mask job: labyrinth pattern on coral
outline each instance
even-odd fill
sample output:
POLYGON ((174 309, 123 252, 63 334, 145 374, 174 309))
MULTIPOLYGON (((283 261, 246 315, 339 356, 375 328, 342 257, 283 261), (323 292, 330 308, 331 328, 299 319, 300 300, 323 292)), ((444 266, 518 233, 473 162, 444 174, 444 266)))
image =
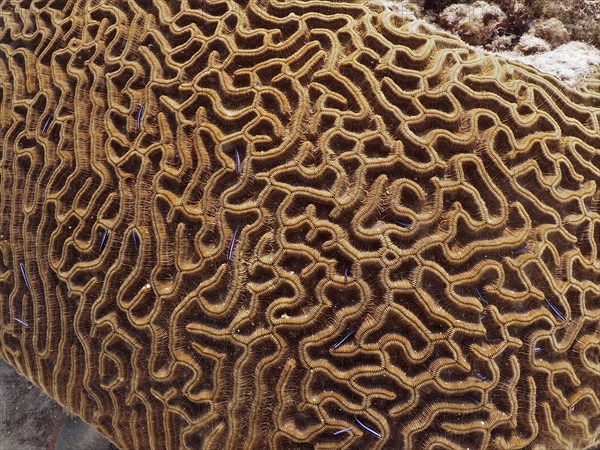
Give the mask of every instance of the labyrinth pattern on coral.
POLYGON ((532 69, 483 54, 375 2, 243 0, 123 1, 51 0, 0 4, 0 355, 59 402, 90 423, 122 449, 393 449, 580 448, 597 441, 600 431, 600 95, 574 91, 532 69))

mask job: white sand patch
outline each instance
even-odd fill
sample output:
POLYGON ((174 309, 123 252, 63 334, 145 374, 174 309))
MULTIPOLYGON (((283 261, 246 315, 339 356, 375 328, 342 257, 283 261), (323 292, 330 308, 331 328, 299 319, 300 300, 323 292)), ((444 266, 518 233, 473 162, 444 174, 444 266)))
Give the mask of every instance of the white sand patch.
POLYGON ((521 55, 514 52, 501 52, 497 54, 509 60, 513 60, 530 65, 534 67, 541 72, 553 75, 570 86, 577 86, 583 79, 591 74, 594 69, 593 65, 600 65, 600 50, 588 44, 581 42, 574 41, 559 46, 553 50, 541 53, 530 55, 521 55))

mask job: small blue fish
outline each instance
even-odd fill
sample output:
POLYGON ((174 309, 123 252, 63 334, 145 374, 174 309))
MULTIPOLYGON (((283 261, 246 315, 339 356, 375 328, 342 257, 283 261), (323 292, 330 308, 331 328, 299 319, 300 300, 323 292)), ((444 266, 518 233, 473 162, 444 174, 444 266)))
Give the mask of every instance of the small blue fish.
POLYGON ((24 264, 20 262, 19 264, 21 273, 26 287, 29 291, 30 289, 30 287, 27 276, 25 271, 24 264))
POLYGON ((27 328, 30 326, 26 323, 26 322, 22 320, 17 317, 15 317, 14 320, 16 321, 27 328))
POLYGON ((480 301, 485 304, 488 305, 489 303, 483 298, 478 286, 476 286, 476 293, 480 301))
POLYGON ((230 243, 227 257, 227 261, 231 261, 232 259, 235 243, 237 236, 237 235, 239 231, 239 227, 235 230, 230 243))
POLYGON ((355 417, 356 422, 364 429, 378 438, 381 439, 382 437, 381 433, 380 433, 369 427, 362 422, 357 418, 355 417))
POLYGON ((99 248, 99 253, 102 253, 104 247, 107 241, 109 233, 109 231, 110 230, 106 229, 103 234, 99 248))
POLYGON ((41 133, 43 136, 46 132, 52 119, 52 116, 50 115, 45 122, 45 123, 42 129, 41 133))
POLYGON ((131 231, 131 235, 134 245, 135 250, 137 251, 139 246, 138 241, 138 237, 137 233, 135 229, 132 229, 131 231))
POLYGON ((236 171, 239 175, 241 172, 241 164, 240 157, 239 153, 237 149, 235 149, 236 167, 236 171))
POLYGON ((549 308, 564 322, 567 323, 568 321, 566 317, 546 298, 547 299, 544 299, 549 308))
POLYGON ((510 252, 513 254, 511 255, 517 255, 526 252, 530 250, 530 247, 528 246, 526 246, 521 249, 510 252))
POLYGON ((340 347, 348 338, 354 334, 354 331, 350 331, 352 332, 347 333, 342 339, 333 345, 333 348, 336 349, 340 347))
POLYGON ((142 127, 142 126, 141 122, 144 111, 144 105, 141 105, 138 112, 137 119, 137 131, 140 131, 142 127))
POLYGON ((397 221, 399 220, 394 220, 395 223, 400 226, 404 228, 407 228, 411 226, 411 223, 409 222, 397 221))

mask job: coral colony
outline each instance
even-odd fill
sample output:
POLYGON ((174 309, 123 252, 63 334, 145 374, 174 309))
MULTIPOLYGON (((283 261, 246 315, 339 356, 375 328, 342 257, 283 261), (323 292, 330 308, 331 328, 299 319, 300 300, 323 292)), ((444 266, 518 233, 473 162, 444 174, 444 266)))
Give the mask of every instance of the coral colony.
MULTIPOLYGON (((0 356, 122 449, 265 449, 586 448, 600 436, 600 341, 598 330, 600 311, 600 93, 577 90, 529 66, 498 57, 376 1, 141 1, 98 2, 67 0, 0 6, 3 24, 0 30, 0 356)), ((465 21, 456 7, 442 20, 474 39, 496 39, 494 32, 465 21)), ((552 46, 560 25, 551 23, 530 33, 552 46)), ((493 7, 481 27, 510 23, 508 12, 493 7)))

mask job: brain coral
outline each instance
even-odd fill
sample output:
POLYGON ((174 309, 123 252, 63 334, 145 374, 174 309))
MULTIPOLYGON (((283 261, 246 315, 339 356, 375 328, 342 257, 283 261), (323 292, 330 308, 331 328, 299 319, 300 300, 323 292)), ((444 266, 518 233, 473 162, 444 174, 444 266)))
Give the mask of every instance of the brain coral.
POLYGON ((0 353, 9 363, 124 449, 341 449, 579 448, 596 441, 600 433, 600 95, 569 89, 535 71, 464 47, 459 41, 403 19, 375 3, 304 0, 184 0, 180 2, 51 0, 47 2, 2 2, 0 20, 0 353))

